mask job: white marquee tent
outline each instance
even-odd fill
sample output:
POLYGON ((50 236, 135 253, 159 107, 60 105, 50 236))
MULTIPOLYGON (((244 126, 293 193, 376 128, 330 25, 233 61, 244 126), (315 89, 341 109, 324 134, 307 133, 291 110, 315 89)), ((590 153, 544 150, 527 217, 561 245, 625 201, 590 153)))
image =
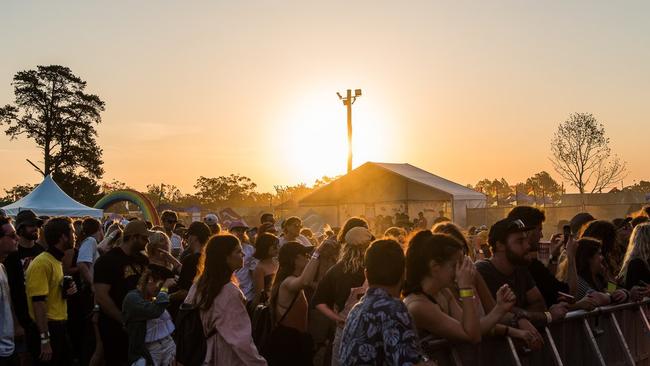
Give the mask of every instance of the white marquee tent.
POLYGON ((50 175, 44 178, 42 183, 26 196, 19 200, 1 208, 8 216, 16 216, 20 211, 28 209, 33 210, 37 216, 60 216, 81 217, 88 216, 97 218, 101 218, 103 214, 103 210, 89 207, 78 202, 69 196, 54 182, 50 175))

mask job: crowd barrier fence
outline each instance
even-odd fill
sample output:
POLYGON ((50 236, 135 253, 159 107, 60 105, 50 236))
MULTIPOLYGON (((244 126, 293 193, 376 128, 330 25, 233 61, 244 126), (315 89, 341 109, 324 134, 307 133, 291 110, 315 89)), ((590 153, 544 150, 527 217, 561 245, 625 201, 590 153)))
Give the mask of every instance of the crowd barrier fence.
POLYGON ((543 349, 539 351, 530 351, 510 337, 485 337, 478 345, 462 344, 453 344, 444 340, 423 339, 424 351, 441 366, 486 366, 491 365, 536 366, 546 365, 565 366, 591 365, 604 366, 630 366, 637 365, 650 366, 650 329, 649 314, 650 298, 641 302, 602 307, 589 312, 581 311, 570 312, 563 320, 553 323, 540 330, 545 342, 543 349))

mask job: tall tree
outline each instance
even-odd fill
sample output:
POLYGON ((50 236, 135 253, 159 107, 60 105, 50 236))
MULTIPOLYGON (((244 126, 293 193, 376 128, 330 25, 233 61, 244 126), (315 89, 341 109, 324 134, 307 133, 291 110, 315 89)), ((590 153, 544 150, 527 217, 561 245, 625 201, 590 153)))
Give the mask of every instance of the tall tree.
POLYGON ((183 197, 182 191, 174 185, 166 184, 152 184, 147 186, 147 190, 146 194, 152 202, 160 204, 163 203, 178 203, 183 197))
POLYGON ((61 174, 68 177, 80 174, 90 179, 99 179, 103 174, 102 150, 96 142, 97 132, 95 128, 101 121, 101 113, 104 109, 104 103, 97 95, 85 93, 86 82, 77 76, 67 67, 55 65, 37 67, 36 69, 18 72, 13 79, 15 105, 6 105, 0 109, 0 124, 6 125, 5 133, 13 140, 22 135, 34 140, 43 154, 42 168, 30 162, 42 175, 61 174))
POLYGON ((544 202, 545 197, 549 197, 554 200, 558 200, 563 193, 563 189, 561 185, 553 179, 549 173, 545 171, 542 171, 527 179, 524 185, 526 193, 535 197, 535 199, 542 198, 541 202, 544 202))
POLYGON ((612 154, 603 124, 598 122, 592 114, 584 113, 575 113, 570 115, 568 119, 559 125, 551 142, 552 162, 555 170, 562 178, 568 181, 582 193, 591 192, 600 192, 618 182, 626 176, 626 163, 612 154))
POLYGON ((12 203, 22 198, 31 192, 37 185, 27 184, 19 184, 9 189, 5 189, 5 197, 0 198, 0 202, 7 203, 12 203))
POLYGON ((194 187, 197 191, 196 196, 203 204, 214 206, 226 204, 234 205, 241 204, 247 201, 254 192, 257 186, 250 178, 236 174, 232 174, 228 176, 221 176, 214 178, 208 178, 202 176, 198 178, 194 187))

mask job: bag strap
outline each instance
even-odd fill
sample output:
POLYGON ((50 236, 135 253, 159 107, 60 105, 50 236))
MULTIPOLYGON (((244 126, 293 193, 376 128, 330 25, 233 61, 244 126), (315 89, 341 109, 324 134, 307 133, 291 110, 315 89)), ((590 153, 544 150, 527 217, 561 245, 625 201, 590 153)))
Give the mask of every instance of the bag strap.
POLYGON ((292 301, 287 309, 283 315, 280 319, 276 324, 276 326, 280 324, 286 317, 293 306, 295 302, 300 294, 300 291, 298 291, 294 297, 292 301))

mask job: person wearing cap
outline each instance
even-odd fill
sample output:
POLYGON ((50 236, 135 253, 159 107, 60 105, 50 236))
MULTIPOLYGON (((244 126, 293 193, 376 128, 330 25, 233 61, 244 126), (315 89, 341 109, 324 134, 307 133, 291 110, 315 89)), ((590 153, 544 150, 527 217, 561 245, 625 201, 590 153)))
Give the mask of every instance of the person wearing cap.
MULTIPOLYGON (((15 330, 14 325, 15 314, 12 305, 8 280, 3 263, 8 255, 17 251, 17 235, 10 218, 5 216, 0 216, 0 319, 3 319, 0 323, 0 365, 17 366, 19 365, 15 344, 15 338, 20 333, 15 330)), ((22 334, 22 329, 19 324, 16 324, 16 328, 20 328, 22 334)))
POLYGON ((182 290, 189 291, 197 272, 197 268, 200 256, 203 249, 212 235, 211 228, 203 222, 196 221, 191 224, 190 225, 186 234, 186 239, 189 253, 180 260, 182 264, 178 282, 178 288, 182 290))
POLYGON ((208 214, 204 217, 203 222, 210 228, 212 235, 220 234, 221 228, 219 225, 219 220, 217 215, 212 213, 211 213, 209 214, 208 214))
POLYGON ((302 221, 299 217, 294 216, 287 218, 282 224, 283 235, 280 238, 280 244, 279 242, 280 249, 285 243, 294 241, 299 243, 307 247, 311 247, 312 245, 308 238, 301 234, 300 234, 302 227, 302 221))
MULTIPOLYGON (((39 230, 44 222, 31 210, 23 210, 18 213, 16 217, 16 231, 18 238, 18 250, 9 254, 4 262, 11 291, 12 302, 19 324, 28 332, 35 328, 32 320, 28 312, 27 298, 25 286, 25 273, 32 260, 44 251, 44 247, 40 245, 36 242, 39 236, 39 230)), ((17 348, 19 352, 27 350, 23 340, 18 339, 16 343, 17 348)))
POLYGON ((107 365, 123 366, 128 364, 128 338, 124 330, 124 322, 121 310, 124 298, 128 292, 136 288, 141 275, 148 265, 148 258, 142 253, 149 241, 149 236, 153 233, 148 230, 145 222, 141 220, 134 220, 127 224, 122 234, 121 243, 100 257, 95 264, 94 279, 95 299, 100 308, 98 326, 102 342, 104 346, 104 357, 107 365))
POLYGON ((163 224, 164 231, 171 240, 172 249, 172 253, 177 259, 183 250, 182 239, 179 235, 174 232, 174 230, 178 222, 178 216, 176 212, 169 210, 164 210, 161 215, 161 220, 163 224))
POLYGON ((506 284, 513 290, 516 296, 516 303, 513 309, 514 316, 513 323, 523 329, 534 331, 536 340, 533 344, 535 348, 541 348, 543 340, 532 324, 542 326, 563 318, 568 311, 567 304, 563 302, 553 305, 548 310, 541 293, 527 268, 530 247, 527 234, 532 229, 526 226, 521 220, 506 218, 495 223, 490 229, 488 236, 488 243, 492 249, 493 255, 490 259, 478 261, 475 266, 485 281, 494 297, 500 287, 506 284))
POLYGON ((66 217, 56 217, 49 220, 44 228, 44 235, 49 249, 36 257, 28 267, 26 273, 26 289, 29 314, 35 325, 35 332, 31 330, 27 336, 28 347, 36 364, 59 365, 71 365, 73 360, 73 354, 68 333, 67 318, 67 297, 74 295, 77 291, 74 281, 65 281, 62 261, 65 251, 72 249, 75 243, 75 232, 72 224, 72 220, 66 217))
POLYGON ((342 332, 346 321, 346 305, 352 289, 362 287, 365 281, 364 266, 364 253, 374 238, 366 227, 358 226, 348 230, 344 237, 344 242, 342 246, 340 260, 330 268, 318 284, 312 302, 319 311, 337 324, 334 340, 332 346, 332 365, 338 365, 338 354, 342 332))
POLYGON ((248 226, 242 221, 237 220, 230 223, 229 228, 229 232, 238 238, 241 244, 244 257, 243 267, 234 272, 239 284, 240 288, 249 302, 253 300, 255 296, 252 275, 254 268, 254 256, 255 248, 251 245, 250 240, 247 234, 248 226))

